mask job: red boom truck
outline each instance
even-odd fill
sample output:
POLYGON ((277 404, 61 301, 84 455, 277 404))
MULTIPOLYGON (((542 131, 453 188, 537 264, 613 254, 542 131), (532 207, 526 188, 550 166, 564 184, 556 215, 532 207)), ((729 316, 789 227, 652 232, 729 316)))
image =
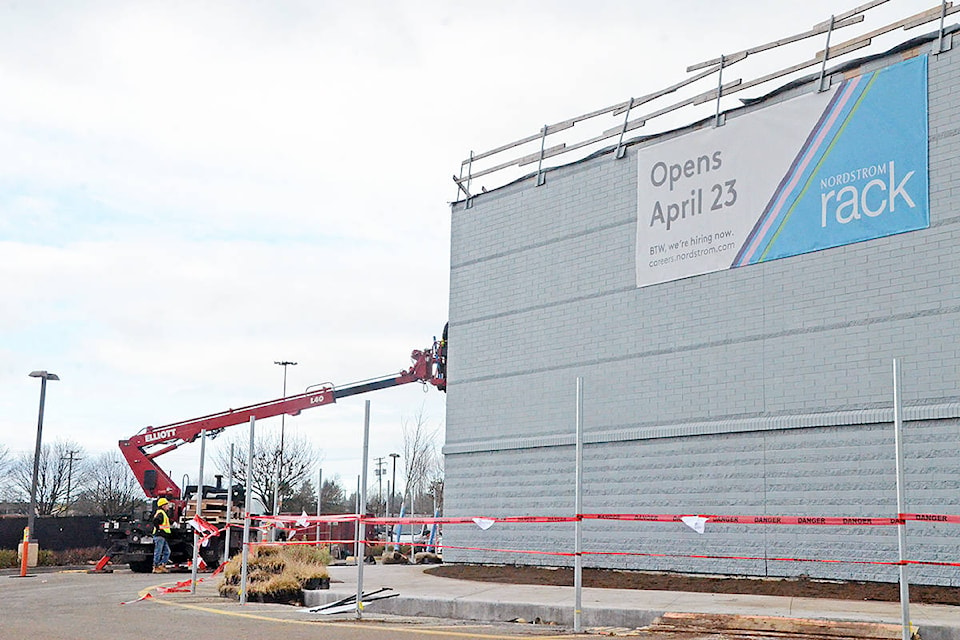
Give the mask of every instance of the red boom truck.
MULTIPOLYGON (((411 352, 412 367, 397 373, 343 386, 325 385, 313 391, 159 427, 146 427, 130 438, 119 442, 120 450, 147 496, 152 500, 152 509, 141 518, 125 516, 103 522, 103 529, 109 551, 96 566, 99 571, 110 561, 116 564, 127 564, 133 572, 151 572, 153 564, 152 514, 156 511, 156 501, 162 497, 174 504, 174 514, 171 519, 175 524, 170 542, 172 564, 184 563, 193 558, 194 530, 189 523, 194 514, 191 499, 195 499, 197 488, 194 484, 181 489, 156 462, 159 457, 197 439, 204 431, 209 436, 217 435, 225 428, 283 414, 298 415, 302 410, 334 403, 341 398, 415 382, 446 390, 446 344, 444 340, 435 340, 430 348, 411 352)), ((223 525, 228 491, 233 491, 233 504, 243 505, 244 486, 223 487, 218 478, 217 486, 204 485, 200 516, 213 524, 223 525)), ((224 550, 225 537, 222 532, 200 549, 201 558, 210 567, 217 567, 224 550)), ((230 535, 230 556, 241 549, 241 535, 230 535)))

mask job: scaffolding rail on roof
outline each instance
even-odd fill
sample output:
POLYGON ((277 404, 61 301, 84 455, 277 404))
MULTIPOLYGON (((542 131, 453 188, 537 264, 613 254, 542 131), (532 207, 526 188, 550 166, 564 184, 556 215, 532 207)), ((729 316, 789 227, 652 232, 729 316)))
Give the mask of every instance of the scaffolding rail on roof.
MULTIPOLYGON (((901 29, 905 31, 939 20, 939 33, 931 51, 935 54, 949 50, 951 46, 950 38, 945 36, 944 24, 947 16, 960 12, 960 7, 946 0, 926 10, 894 21, 836 44, 831 44, 832 35, 839 30, 864 23, 867 13, 890 0, 872 0, 814 25, 806 31, 688 66, 685 71, 693 74, 680 82, 637 98, 632 97, 627 100, 543 127, 536 133, 480 153, 471 152, 461 163, 459 174, 452 177, 457 187, 456 201, 465 200, 466 209, 471 206, 476 180, 537 164, 536 185, 544 184, 548 160, 582 149, 596 150, 601 143, 618 138, 615 158, 622 158, 626 151, 624 138, 628 132, 637 130, 656 118, 713 102, 716 106, 713 117, 713 126, 721 126, 724 120, 721 105, 723 99, 733 94, 777 80, 820 65, 819 80, 814 86, 817 91, 829 89, 830 77, 825 77, 828 60, 836 60, 870 46, 877 37, 901 29), (825 39, 824 46, 808 59, 747 80, 740 78, 724 81, 724 72, 751 56, 812 38, 822 35, 825 39), (577 124, 592 121, 603 116, 623 116, 622 122, 583 139, 560 142, 548 147, 548 137, 574 128, 577 124), (709 78, 715 74, 716 80, 714 87, 632 118, 631 114, 639 107, 652 103, 709 78), (524 152, 520 147, 535 145, 533 150, 524 152)), ((483 184, 482 190, 502 185, 518 176, 510 175, 497 183, 483 184)), ((685 124, 697 121, 691 118, 685 124)))

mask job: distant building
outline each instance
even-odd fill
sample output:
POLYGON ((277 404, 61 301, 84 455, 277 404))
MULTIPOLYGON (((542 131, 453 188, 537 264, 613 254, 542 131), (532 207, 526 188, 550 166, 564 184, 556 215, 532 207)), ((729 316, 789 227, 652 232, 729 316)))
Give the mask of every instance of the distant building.
POLYGON ((30 504, 15 502, 0 502, 0 515, 26 515, 30 504))

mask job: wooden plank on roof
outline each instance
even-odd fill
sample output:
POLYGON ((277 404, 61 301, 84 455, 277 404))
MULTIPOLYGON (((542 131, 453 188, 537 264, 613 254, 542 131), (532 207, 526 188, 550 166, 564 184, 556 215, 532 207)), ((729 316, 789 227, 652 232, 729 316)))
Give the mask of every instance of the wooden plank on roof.
POLYGON ((841 49, 855 45, 867 40, 867 45, 874 37, 888 33, 902 27, 919 19, 924 19, 928 22, 934 19, 938 19, 941 11, 939 6, 938 6, 913 15, 903 19, 896 21, 847 41, 830 47, 830 54, 827 59, 843 54, 838 53, 834 54, 834 49, 841 49))
POLYGON ((641 127, 646 124, 646 118, 636 118, 638 119, 631 120, 626 123, 626 128, 623 124, 606 130, 601 134, 605 139, 617 135, 622 131, 624 132, 633 130, 641 127))
POLYGON ((480 171, 472 172, 471 175, 463 179, 464 181, 468 179, 475 179, 501 170, 507 168, 518 165, 518 159, 513 159, 497 165, 496 165, 480 171))
POLYGON ((616 136, 619 134, 623 127, 621 126, 616 128, 616 133, 612 134, 605 132, 586 140, 568 146, 566 151, 571 151, 598 143, 616 136))
MULTIPOLYGON (((773 72, 741 84, 731 90, 724 89, 725 96, 774 80, 822 63, 823 51, 819 51, 814 58, 773 72)), ((836 57, 867 46, 871 43, 867 41, 852 43, 841 50, 834 47, 830 48, 831 57, 836 57)), ((716 91, 714 90, 711 95, 703 94, 697 97, 696 105, 702 104, 716 98, 716 91)))
MULTIPOLYGON (((577 123, 588 119, 614 111, 619 108, 626 106, 629 102, 625 101, 565 120, 551 125, 547 125, 547 135, 571 128, 577 123)), ((472 157, 472 161, 476 161, 537 140, 544 136, 542 129, 537 133, 513 142, 508 143, 494 149, 477 154, 472 157)), ((471 162, 471 159, 462 160, 461 167, 471 162)))
MULTIPOLYGON (((693 97, 693 104, 695 105, 717 99, 718 90, 715 88, 693 97)), ((721 86, 721 95, 726 95, 735 92, 735 88, 742 84, 742 79, 737 79, 721 86)))
MULTIPOLYGON (((937 14, 934 18, 930 19, 917 18, 909 21, 903 27, 904 30, 908 30, 940 18, 940 7, 937 7, 937 14)), ((960 11, 960 7, 954 6, 952 2, 948 2, 946 11, 944 13, 945 16, 954 14, 960 11)))
POLYGON ((463 166, 477 160, 489 157, 520 145, 540 139, 542 136, 542 131, 534 135, 529 136, 525 138, 502 145, 494 149, 483 152, 479 154, 475 154, 472 158, 462 161, 461 166, 463 166))
POLYGON ((561 143, 561 144, 545 149, 541 152, 530 154, 521 158, 517 162, 518 166, 523 166, 537 162, 541 159, 545 159, 563 153, 566 148, 566 143, 561 143))
POLYGON ((575 123, 608 113, 613 112, 617 114, 618 110, 625 109, 629 105, 629 101, 624 101, 619 103, 578 116, 571 120, 575 123))
MULTIPOLYGON (((890 0, 871 0, 859 6, 840 14, 834 15, 834 22, 843 20, 849 17, 861 14, 877 6, 884 4, 890 0)), ((829 20, 824 23, 820 23, 829 25, 829 20)))
MULTIPOLYGON (((830 28, 828 22, 816 25, 810 30, 743 50, 724 57, 724 67, 744 59, 750 55, 809 38, 827 32, 830 28)), ((834 30, 862 22, 865 18, 862 16, 834 20, 834 30)), ((686 71, 691 72, 711 65, 720 64, 720 57, 698 63, 687 67, 686 71)), ((883 2, 888 0, 879 0, 883 2)))
MULTIPOLYGON (((633 105, 631 109, 673 92, 708 76, 716 72, 720 69, 720 65, 718 64, 698 74, 666 88, 634 100, 633 105)), ((622 114, 626 112, 629 103, 624 103, 622 107, 613 112, 614 116, 622 114)))

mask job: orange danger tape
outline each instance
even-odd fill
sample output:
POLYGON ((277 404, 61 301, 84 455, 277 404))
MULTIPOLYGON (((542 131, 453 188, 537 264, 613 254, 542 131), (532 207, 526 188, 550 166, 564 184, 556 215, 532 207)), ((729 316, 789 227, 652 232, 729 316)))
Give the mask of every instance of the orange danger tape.
MULTIPOLYGON (((754 524, 777 525, 826 525, 849 526, 882 526, 897 525, 903 523, 899 518, 879 517, 831 517, 809 516, 749 516, 715 515, 697 514, 709 522, 719 524, 754 524)), ((671 514, 582 514, 583 519, 616 520, 657 522, 681 522, 684 516, 671 514)))
POLYGON ((304 529, 322 523, 359 521, 369 525, 407 525, 411 524, 444 525, 475 524, 478 519, 507 524, 575 522, 579 520, 609 520, 655 522, 682 522, 683 517, 694 516, 701 517, 714 524, 814 525, 843 526, 895 526, 909 521, 960 524, 960 515, 940 514, 900 514, 896 517, 826 516, 732 515, 701 514, 594 513, 576 516, 436 517, 361 517, 354 514, 342 514, 315 516, 253 516, 258 520, 280 524, 296 524, 304 529))
POLYGON ((925 522, 938 522, 960 524, 960 515, 932 514, 911 514, 900 514, 900 517, 905 520, 925 522))

